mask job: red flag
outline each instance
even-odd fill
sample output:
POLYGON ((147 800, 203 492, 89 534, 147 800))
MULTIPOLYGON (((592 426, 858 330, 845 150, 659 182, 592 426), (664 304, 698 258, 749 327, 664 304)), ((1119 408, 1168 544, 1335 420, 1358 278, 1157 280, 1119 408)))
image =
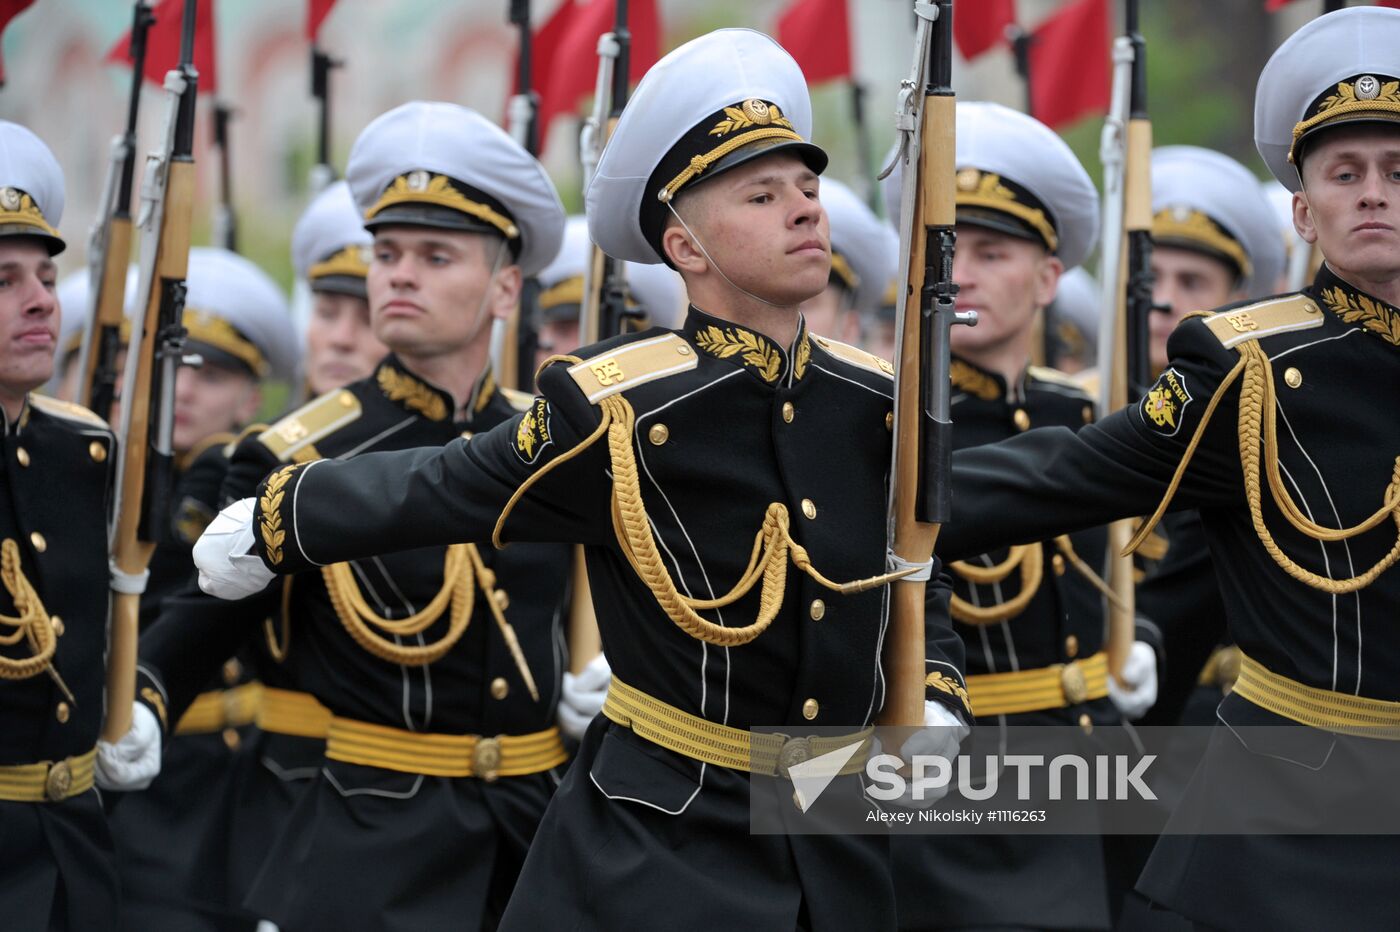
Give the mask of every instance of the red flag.
POLYGON ((336 0, 308 0, 306 27, 306 39, 313 44, 316 42, 319 30, 323 22, 330 12, 336 0))
POLYGON ((799 64, 809 85, 852 76, 851 43, 847 0, 794 0, 777 20, 777 39, 799 64))
POLYGON ((953 17, 954 39, 963 58, 970 61, 1006 41, 1006 27, 1016 24, 1015 0, 980 0, 973 4, 958 4, 953 17))
POLYGON ((1053 129, 1088 115, 1106 113, 1110 103, 1111 85, 1110 19, 1107 0, 1072 0, 1039 25, 1033 35, 1029 51, 1032 115, 1053 129))
POLYGON ((1277 12, 1293 0, 1265 0, 1265 10, 1270 13, 1277 12))
MULTIPOLYGON (((183 0, 160 0, 153 9, 154 22, 148 31, 143 76, 146 81, 159 85, 163 84, 166 73, 178 65, 181 43, 182 21, 184 4, 183 0)), ((213 0, 196 0, 196 18, 194 44, 194 65, 198 73, 198 91, 204 94, 215 94, 217 86, 215 44, 214 9, 213 0)), ((130 34, 128 30, 111 48, 103 60, 108 63, 131 65, 130 48, 130 34)))
MULTIPOLYGON (((11 20, 32 4, 35 0, 0 0, 0 37, 8 26, 11 20)), ((4 55, 0 54, 0 85, 3 85, 5 79, 3 59, 4 55)))
MULTIPOLYGON (((599 37, 612 30, 615 13, 614 0, 570 0, 535 36, 535 59, 538 73, 546 77, 540 81, 539 139, 546 142, 551 121, 558 115, 573 112, 581 99, 594 91, 598 65, 597 46, 599 37), (559 20, 557 36, 545 34, 559 20), (546 52, 546 39, 553 46, 546 52)), ((629 5, 629 31, 631 35, 629 80, 634 83, 660 58, 660 29, 655 0, 640 0, 629 5)))

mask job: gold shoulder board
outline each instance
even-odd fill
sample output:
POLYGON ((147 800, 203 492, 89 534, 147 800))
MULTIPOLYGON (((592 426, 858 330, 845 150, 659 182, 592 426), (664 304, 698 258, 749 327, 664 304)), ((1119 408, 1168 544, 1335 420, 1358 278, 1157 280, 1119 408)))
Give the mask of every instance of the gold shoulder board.
POLYGON ((528 393, 505 387, 500 387, 499 391, 516 412, 523 412, 529 410, 534 400, 534 396, 528 393))
POLYGON ((590 403, 595 404, 609 396, 667 376, 694 369, 698 365, 696 353, 685 340, 672 332, 662 336, 625 344, 569 367, 568 371, 590 403))
POLYGON ((1304 294, 1296 294, 1217 313, 1206 319, 1206 325, 1225 348, 1232 348, 1242 342, 1276 334, 1322 326, 1324 319, 1316 302, 1304 294))
POLYGON ((77 422, 106 429, 110 429, 106 421, 84 406, 31 392, 28 399, 34 408, 54 417, 77 422))
POLYGON ((315 443, 361 417, 362 410, 359 400, 349 390, 341 389, 326 394, 308 403, 261 433, 257 439, 283 462, 305 462, 320 458, 314 447, 315 443))
POLYGON ((1079 393, 1087 393, 1085 384, 1070 375, 1054 368, 1031 365, 1027 370, 1029 375, 1039 381, 1063 386, 1074 390, 1079 393))
POLYGON ((889 378, 893 378, 894 369, 891 363, 880 357, 850 345, 824 337, 814 336, 813 340, 831 355, 855 366, 889 378))

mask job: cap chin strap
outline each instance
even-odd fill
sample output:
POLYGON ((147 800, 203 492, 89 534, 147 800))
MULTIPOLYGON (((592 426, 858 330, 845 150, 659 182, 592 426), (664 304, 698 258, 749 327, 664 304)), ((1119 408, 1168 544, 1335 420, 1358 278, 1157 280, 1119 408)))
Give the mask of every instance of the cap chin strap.
POLYGON ((667 199, 666 204, 668 209, 690 236, 702 254, 725 282, 736 291, 765 305, 776 308, 785 308, 789 305, 780 305, 765 299, 735 284, 709 254, 700 239, 688 225, 675 209, 671 201, 667 199))
POLYGON ((490 289, 501 269, 508 245, 504 238, 500 243, 497 254, 491 266, 491 272, 480 302, 474 325, 468 343, 473 343, 480 334, 485 321, 489 319, 487 308, 491 295, 490 289))

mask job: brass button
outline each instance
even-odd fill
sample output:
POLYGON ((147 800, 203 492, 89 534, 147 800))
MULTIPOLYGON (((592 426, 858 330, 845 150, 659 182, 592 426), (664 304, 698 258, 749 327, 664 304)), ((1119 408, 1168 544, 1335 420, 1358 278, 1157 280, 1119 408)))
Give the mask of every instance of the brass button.
POLYGON ((1018 430, 1025 431, 1031 426, 1031 422, 1029 414, 1023 409, 1018 408, 1013 415, 1013 421, 1018 430))
POLYGON ((1284 379, 1287 385, 1291 388, 1297 388, 1301 386, 1303 379, 1300 370, 1294 367, 1289 367, 1285 370, 1284 379))
POLYGON ((888 412, 885 417, 885 424, 887 431, 892 431, 894 420, 893 412, 888 412))
POLYGON ((1067 703, 1073 705, 1084 702, 1087 697, 1087 682, 1084 672, 1076 660, 1062 666, 1060 673, 1060 680, 1063 694, 1067 703))
POLYGON ((782 404, 782 417, 785 422, 790 423, 793 421, 795 414, 795 409, 793 404, 789 401, 782 404))
POLYGON ((504 612, 509 607, 510 601, 508 594, 503 590, 497 589, 494 596, 496 604, 500 611, 504 612))
POLYGON ((1093 730, 1093 726, 1091 718, 1087 713, 1084 713, 1079 716, 1078 723, 1085 734, 1092 734, 1093 730))
POLYGON ((67 702, 60 701, 57 705, 55 711, 57 721, 62 724, 69 721, 71 714, 71 709, 67 702))
POLYGON ((509 693, 509 685, 506 679, 502 677, 495 677, 490 684, 490 692, 493 698, 497 700, 503 700, 509 693))
POLYGON ((1071 634, 1065 638, 1064 648, 1066 655, 1070 658, 1076 658, 1079 652, 1079 644, 1077 636, 1071 634))
POLYGON ((814 698, 809 698, 803 704, 802 709, 802 713, 805 718, 810 721, 815 719, 819 712, 819 703, 814 698))
POLYGON ((669 428, 664 424, 658 423, 650 428, 648 435, 649 439, 652 444, 657 446, 665 444, 669 438, 669 428))
POLYGON ((690 351, 689 347, 685 345, 681 345, 677 347, 677 353, 682 356, 689 355, 690 351))
POLYGON ((51 765, 45 781, 45 795, 50 801, 57 802, 67 798, 72 786, 72 777, 70 765, 66 759, 51 765))
POLYGON ((242 675, 242 670, 241 663, 236 659, 230 659, 224 663, 221 671, 223 682, 225 686, 233 686, 237 685, 242 675))
POLYGON ((49 617, 56 636, 63 636, 65 629, 65 624, 59 615, 53 615, 49 617))
POLYGON ((16 457, 18 462, 21 467, 28 467, 30 463, 30 456, 27 450, 23 447, 18 447, 16 451, 16 457))
POLYGON ((222 730, 221 736, 227 748, 231 751, 236 751, 239 747, 241 743, 241 736, 237 729, 233 728, 226 728, 222 730))
POLYGON ((338 396, 338 401, 341 406, 348 408, 353 407, 356 403, 355 399, 352 393, 348 391, 342 391, 338 396))
POLYGON ((825 605, 822 599, 814 599, 810 606, 810 616, 812 620, 817 621, 821 620, 825 614, 825 605))
POLYGON ((107 457, 107 449, 105 445, 99 441, 92 441, 89 446, 89 453, 92 460, 99 463, 104 462, 107 457))
POLYGON ((498 778, 501 759, 501 750, 499 738, 491 737, 484 737, 479 739, 472 753, 472 770, 477 777, 487 782, 493 782, 498 778))
POLYGON ((1092 405, 1084 405, 1082 411, 1082 418, 1085 423, 1092 423, 1094 418, 1094 413, 1092 405))
POLYGON ((1066 564, 1063 555, 1059 554, 1055 554, 1052 558, 1052 565, 1054 573, 1058 576, 1062 576, 1066 571, 1066 564))
POLYGON ((31 533, 30 538, 32 545, 37 552, 42 553, 46 551, 47 547, 47 543, 43 535, 36 531, 31 533))
POLYGON ((809 499, 803 499, 801 505, 803 513, 808 519, 815 519, 816 515, 816 505, 809 499))

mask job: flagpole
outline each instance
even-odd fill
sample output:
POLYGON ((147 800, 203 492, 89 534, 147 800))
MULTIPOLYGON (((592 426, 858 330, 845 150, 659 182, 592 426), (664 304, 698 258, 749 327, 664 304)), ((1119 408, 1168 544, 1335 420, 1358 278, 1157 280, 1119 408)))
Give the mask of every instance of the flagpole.
POLYGON ((1035 117, 1033 101, 1031 64, 1030 66, 1030 48, 1034 39, 1033 34, 1016 24, 1006 26, 1006 35, 1012 47, 1016 73, 1022 79, 1024 96, 1024 112, 1029 116, 1035 117))
POLYGON ((879 195, 874 179, 877 173, 871 149, 868 125, 865 115, 865 98, 867 90, 860 80, 853 73, 849 83, 851 96, 852 116, 855 130, 854 139, 857 150, 857 162, 860 167, 860 192, 867 203, 878 216, 883 214, 883 200, 879 195))

